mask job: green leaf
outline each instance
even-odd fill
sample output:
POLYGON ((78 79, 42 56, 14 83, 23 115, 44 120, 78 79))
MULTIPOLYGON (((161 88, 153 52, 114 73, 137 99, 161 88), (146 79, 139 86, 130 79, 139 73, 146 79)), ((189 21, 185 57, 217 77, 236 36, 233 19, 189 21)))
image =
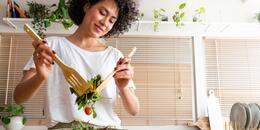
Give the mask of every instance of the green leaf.
POLYGON ((27 121, 27 118, 23 117, 22 123, 24 126, 27 121))
POLYGON ((180 18, 183 18, 185 14, 185 12, 183 12, 180 14, 180 18))
POLYGON ((4 124, 9 124, 10 122, 10 118, 8 117, 2 117, 1 119, 4 124))
POLYGON ((3 112, 5 108, 6 107, 0 107, 0 112, 3 112))
POLYGON ((70 19, 66 19, 62 21, 62 23, 65 29, 69 29, 73 24, 73 23, 70 19))
POLYGON ((179 9, 183 9, 186 5, 186 3, 182 3, 179 7, 179 9))
POLYGON ((260 22, 260 12, 259 14, 258 12, 257 17, 258 22, 260 22))
POLYGON ((92 108, 93 112, 93 118, 96 118, 97 116, 97 114, 94 108, 92 108))
POLYGON ((204 7, 200 7, 199 12, 200 13, 205 13, 205 8, 204 7))
POLYGON ((161 12, 165 12, 165 9, 161 8, 160 9, 161 12))
POLYGON ((55 22, 57 18, 55 14, 53 13, 48 19, 50 20, 48 21, 55 22))
POLYGON ((51 26, 51 21, 49 19, 45 19, 44 21, 44 25, 46 28, 51 26))
POLYGON ((68 10, 66 8, 62 7, 61 8, 63 14, 63 18, 66 18, 68 15, 68 10))

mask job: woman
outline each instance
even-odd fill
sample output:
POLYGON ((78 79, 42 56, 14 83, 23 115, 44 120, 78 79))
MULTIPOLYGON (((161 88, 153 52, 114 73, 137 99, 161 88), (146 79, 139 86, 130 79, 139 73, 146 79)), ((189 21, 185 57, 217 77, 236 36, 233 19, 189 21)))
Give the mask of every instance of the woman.
POLYGON ((107 38, 111 36, 121 34, 129 29, 131 23, 137 19, 137 10, 135 2, 132 0, 70 0, 69 14, 74 23, 79 26, 73 34, 67 37, 50 37, 42 41, 35 41, 32 43, 35 48, 33 56, 28 62, 24 69, 24 75, 21 81, 17 86, 14 93, 14 98, 16 103, 20 104, 31 99, 43 85, 45 80, 47 85, 46 103, 44 108, 48 121, 48 127, 52 127, 61 122, 64 123, 68 123, 74 121, 74 120, 88 122, 92 124, 106 126, 120 126, 121 121, 120 120, 113 110, 114 103, 118 93, 119 93, 126 109, 131 115, 137 114, 139 110, 139 101, 135 94, 133 85, 130 84, 133 77, 133 68, 131 67, 129 58, 122 58, 123 56, 121 52, 115 48, 101 44, 98 38, 103 37, 107 38), (68 83, 66 82, 60 69, 53 61, 51 57, 55 53, 68 65, 78 71, 85 79, 89 79, 100 73, 103 78, 107 76, 115 68, 117 71, 114 76, 114 81, 109 83, 109 85, 102 91, 102 95, 111 99, 98 102, 94 105, 97 113, 97 117, 88 116, 84 114, 84 110, 78 110, 78 108, 75 104, 75 95, 71 95, 68 83))

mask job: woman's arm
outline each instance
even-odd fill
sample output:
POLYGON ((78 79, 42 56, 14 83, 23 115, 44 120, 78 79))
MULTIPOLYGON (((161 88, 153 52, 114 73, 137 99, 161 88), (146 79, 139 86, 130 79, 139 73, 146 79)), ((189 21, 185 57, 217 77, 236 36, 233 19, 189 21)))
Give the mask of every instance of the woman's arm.
POLYGON ((136 115, 139 111, 140 107, 138 97, 137 97, 133 88, 133 87, 135 87, 130 85, 134 85, 132 80, 134 73, 133 68, 130 64, 130 58, 122 58, 118 61, 117 65, 116 70, 117 71, 114 76, 115 80, 115 82, 120 92, 121 97, 125 108, 131 115, 136 115))
POLYGON ((31 69, 25 72, 25 73, 22 79, 18 85, 16 87, 14 93, 14 99, 17 104, 20 104, 30 99, 36 94, 40 87, 43 83, 48 77, 52 69, 53 61, 51 57, 53 54, 52 49, 47 46, 46 43, 48 42, 39 40, 37 41, 35 41, 31 44, 34 46, 35 50, 33 54, 33 60, 35 65, 35 69, 31 69))
POLYGON ((123 101, 123 104, 128 113, 130 113, 132 115, 136 115, 139 111, 140 107, 138 98, 135 93, 135 90, 131 87, 125 87, 122 89, 120 89, 120 95, 123 101))
POLYGON ((44 79, 41 79, 37 74, 35 69, 31 69, 27 71, 26 71, 22 79, 18 85, 16 87, 14 93, 14 99, 17 104, 21 104, 29 100, 36 94, 43 83, 44 81, 44 79))

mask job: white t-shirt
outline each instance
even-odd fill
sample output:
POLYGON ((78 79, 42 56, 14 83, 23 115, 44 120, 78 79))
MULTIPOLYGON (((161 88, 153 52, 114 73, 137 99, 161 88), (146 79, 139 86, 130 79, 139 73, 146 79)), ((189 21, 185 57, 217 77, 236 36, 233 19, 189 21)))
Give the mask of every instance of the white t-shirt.
MULTIPOLYGON (((120 126, 121 122, 117 115, 113 110, 114 105, 116 99, 118 95, 118 91, 116 86, 114 80, 115 79, 111 80, 107 87, 103 90, 101 94, 106 97, 108 97, 111 99, 105 99, 101 101, 96 102, 94 106, 98 116, 94 119, 92 115, 88 116, 85 114, 83 109, 79 110, 77 105, 75 103, 76 96, 71 94, 69 89, 69 85, 64 78, 63 74, 61 70, 57 64, 54 64, 53 69, 46 83, 47 85, 47 91, 45 101, 45 108, 44 108, 48 121, 48 127, 54 126, 58 122, 68 123, 74 120, 88 122, 98 125, 105 126, 120 126)), ((98 74, 100 74, 103 80, 110 72, 112 72, 119 58, 123 57, 122 53, 118 49, 108 46, 104 51, 92 52, 87 51, 77 46, 69 41, 64 37, 50 37, 46 39, 48 46, 52 48, 61 59, 64 63, 73 68, 81 74, 87 81, 98 74)), ((24 68, 24 70, 28 70, 35 67, 32 57, 28 62, 24 68)))

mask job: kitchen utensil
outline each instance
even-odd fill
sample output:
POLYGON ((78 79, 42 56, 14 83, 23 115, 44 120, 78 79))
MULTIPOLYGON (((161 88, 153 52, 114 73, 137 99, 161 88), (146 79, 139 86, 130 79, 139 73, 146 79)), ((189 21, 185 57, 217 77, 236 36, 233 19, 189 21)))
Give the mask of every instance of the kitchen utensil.
POLYGON ((193 123, 195 122, 188 122, 188 126, 196 126, 197 127, 201 130, 210 130, 209 118, 207 117, 202 117, 198 119, 197 122, 193 123))
MULTIPOLYGON (((97 92, 101 92, 107 85, 109 81, 113 78, 113 75, 118 71, 115 70, 111 72, 104 80, 98 87, 97 90, 97 92)), ((135 52, 136 51, 136 47, 135 46, 129 54, 128 53, 128 58, 131 58, 135 52)))
POLYGON ((243 130, 245 128, 247 121, 247 114, 246 109, 242 103, 237 103, 233 104, 233 105, 231 109, 230 116, 231 127, 232 125, 233 130, 243 130))
MULTIPOLYGON (((55 53, 52 58, 58 64, 62 71, 66 80, 76 92, 79 96, 83 95, 86 89, 88 89, 85 87, 89 86, 88 82, 75 70, 64 63, 63 62, 55 53)), ((31 28, 28 24, 25 24, 24 26, 24 30, 35 40, 42 40, 31 28)))
POLYGON ((246 112, 247 119, 246 120, 246 124, 244 128, 245 129, 249 129, 250 125, 251 127, 252 121, 252 115, 251 110, 248 104, 243 103, 242 105, 244 105, 246 112))
POLYGON ((221 114, 220 105, 219 107, 219 102, 218 98, 215 97, 215 93, 214 90, 209 90, 209 96, 207 101, 208 113, 209 117, 210 125, 211 130, 224 130, 224 125, 223 118, 221 114))
POLYGON ((258 125, 260 121, 260 117, 259 113, 260 115, 260 110, 257 103, 250 103, 249 106, 251 111, 252 117, 252 122, 250 127, 248 128, 251 129, 258 129, 258 125))

